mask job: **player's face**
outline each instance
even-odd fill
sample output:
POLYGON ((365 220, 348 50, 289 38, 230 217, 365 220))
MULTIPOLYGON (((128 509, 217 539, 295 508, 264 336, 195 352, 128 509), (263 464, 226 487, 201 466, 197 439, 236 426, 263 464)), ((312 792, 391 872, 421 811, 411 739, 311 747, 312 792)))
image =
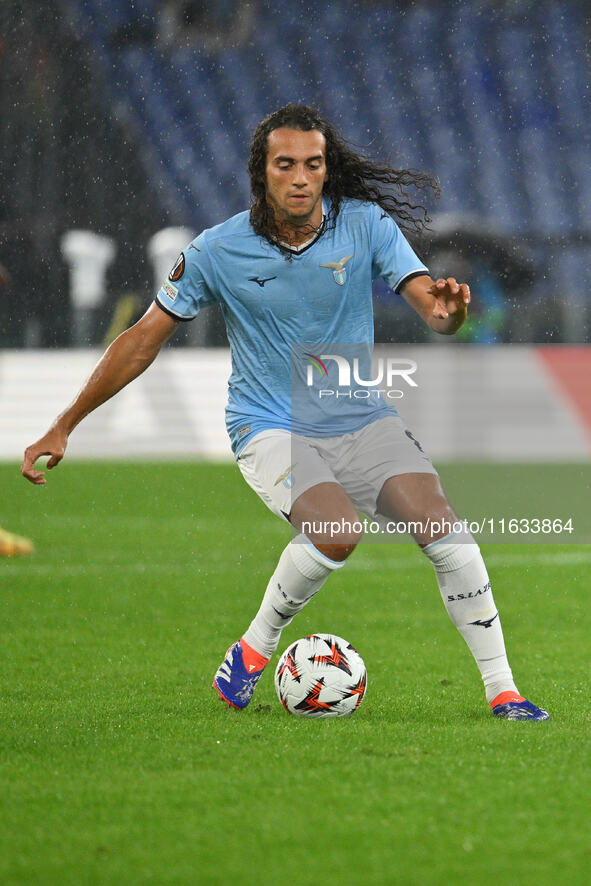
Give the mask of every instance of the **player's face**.
POLYGON ((325 153, 326 147, 324 135, 317 130, 303 131, 283 127, 274 130, 269 134, 267 145, 266 180, 267 198, 273 209, 278 223, 285 223, 298 227, 308 225, 319 226, 322 219, 322 189, 327 176, 325 153))

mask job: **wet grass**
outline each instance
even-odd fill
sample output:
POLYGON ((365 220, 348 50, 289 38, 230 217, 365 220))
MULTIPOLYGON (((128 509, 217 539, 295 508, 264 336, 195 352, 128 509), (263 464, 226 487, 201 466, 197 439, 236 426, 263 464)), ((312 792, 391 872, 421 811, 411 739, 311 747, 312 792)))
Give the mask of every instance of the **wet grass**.
MULTIPOLYGON (((58 467, 45 490, 27 486, 9 465, 0 466, 3 523, 34 538, 37 552, 29 559, 1 561, 2 633, 0 880, 2 884, 260 884, 514 884, 585 883, 589 858, 585 837, 589 788, 587 678, 590 548, 582 545, 487 545, 485 552, 516 678, 521 690, 551 711, 552 721, 540 724, 496 722, 488 712, 475 665, 445 613, 430 567, 411 545, 365 545, 284 633, 281 648, 310 631, 332 631, 354 642, 368 664, 368 696, 354 717, 337 722, 301 722, 286 715, 275 697, 271 672, 264 676, 251 707, 240 713, 226 709, 209 687, 224 650, 247 626, 289 533, 255 498, 232 465, 71 463, 58 467)), ((448 485, 461 494, 469 471, 475 502, 480 500, 491 472, 472 467, 442 471, 448 485)))

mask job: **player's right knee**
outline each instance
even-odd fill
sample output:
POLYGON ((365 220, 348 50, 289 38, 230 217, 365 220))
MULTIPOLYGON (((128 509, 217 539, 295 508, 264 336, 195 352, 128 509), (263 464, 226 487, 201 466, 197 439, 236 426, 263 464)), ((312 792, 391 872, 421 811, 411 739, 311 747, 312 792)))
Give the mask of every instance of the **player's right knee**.
POLYGON ((363 534, 361 521, 334 520, 328 524, 328 530, 321 535, 310 539, 317 550, 332 561, 343 562, 348 558, 362 538, 363 534))
POLYGON ((331 560, 337 562, 344 562, 355 549, 357 542, 353 543, 345 544, 338 543, 322 544, 315 545, 316 549, 326 557, 331 560))
POLYGON ((351 518, 322 519, 302 520, 300 530, 316 548, 333 548, 349 551, 343 555, 348 556, 363 537, 363 524, 355 515, 351 518))
POLYGON ((288 548, 293 563, 300 573, 309 579, 313 580, 327 577, 332 570, 338 569, 344 565, 345 553, 329 546, 314 545, 305 535, 301 534, 294 538, 288 548))
POLYGON ((295 567, 307 578, 313 579, 322 578, 330 574, 333 569, 338 569, 344 565, 346 559, 353 550, 355 545, 327 545, 313 543, 307 536, 301 534, 293 538, 288 548, 295 567))

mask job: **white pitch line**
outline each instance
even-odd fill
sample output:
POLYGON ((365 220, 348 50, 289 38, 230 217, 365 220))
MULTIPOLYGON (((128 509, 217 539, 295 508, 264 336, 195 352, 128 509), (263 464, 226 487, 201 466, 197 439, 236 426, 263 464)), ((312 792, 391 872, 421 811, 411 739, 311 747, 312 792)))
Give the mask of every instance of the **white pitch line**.
MULTIPOLYGON (((484 559, 487 566, 494 567, 529 566, 533 565, 554 566, 565 566, 591 563, 591 550, 587 551, 557 552, 552 553, 504 555, 492 554, 486 555, 484 559)), ((380 565, 390 569, 409 569, 421 567, 427 562, 426 558, 411 557, 413 558, 395 558, 390 562, 380 559, 380 565)), ((353 557, 347 565, 347 569, 370 570, 376 568, 376 561, 372 560, 353 557)))
MULTIPOLYGON (((32 560, 20 560, 0 562, 0 576, 29 575, 47 576, 56 575, 76 577, 109 571, 113 573, 124 573, 141 575, 160 574, 174 574, 191 571, 191 564, 158 563, 146 565, 142 563, 123 564, 119 565, 115 562, 87 564, 35 564, 32 560)), ((538 554, 490 555, 485 558, 486 564, 491 567, 531 566, 564 567, 591 564, 591 550, 567 552, 545 552, 538 554)), ((377 569, 386 569, 397 570, 423 568, 428 562, 417 553, 414 557, 399 557, 393 556, 391 560, 382 559, 378 561, 365 556, 357 557, 353 556, 347 565, 347 571, 371 571, 377 569)), ((218 563, 194 571, 198 575, 222 574, 229 569, 227 563, 218 563)))
POLYGON ((542 553, 538 555, 521 554, 514 556, 506 556, 490 555, 485 558, 486 562, 493 566, 533 565, 562 566, 575 565, 591 563, 591 550, 587 552, 579 551, 568 552, 542 553))

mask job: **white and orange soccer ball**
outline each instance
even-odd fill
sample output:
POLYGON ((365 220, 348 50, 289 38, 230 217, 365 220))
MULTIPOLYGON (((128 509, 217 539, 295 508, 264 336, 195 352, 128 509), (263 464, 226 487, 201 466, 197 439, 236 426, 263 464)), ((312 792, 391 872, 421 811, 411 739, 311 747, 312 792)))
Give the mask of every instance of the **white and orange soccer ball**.
POLYGON ((280 657, 275 674, 275 688, 283 707, 290 713, 296 716, 316 718, 325 718, 351 715, 358 708, 365 694, 367 683, 367 672, 362 658, 353 646, 345 640, 335 635, 322 633, 307 636, 291 644, 280 657))

